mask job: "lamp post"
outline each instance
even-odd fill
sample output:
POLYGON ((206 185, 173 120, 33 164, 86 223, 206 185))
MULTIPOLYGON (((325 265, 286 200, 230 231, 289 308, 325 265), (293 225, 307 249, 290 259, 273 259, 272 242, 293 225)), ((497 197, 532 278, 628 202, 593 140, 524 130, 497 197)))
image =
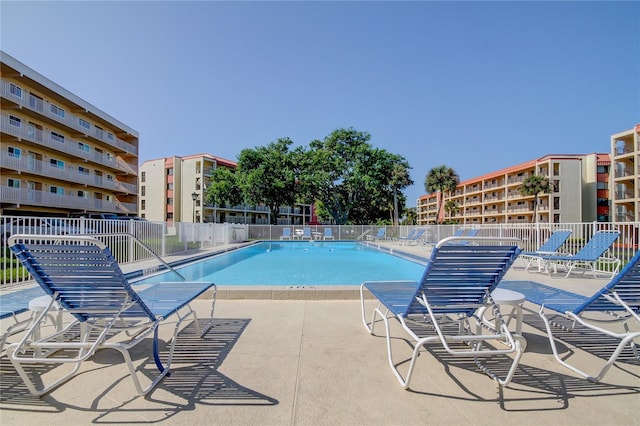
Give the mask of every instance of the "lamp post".
POLYGON ((193 192, 191 195, 193 202, 193 223, 196 223, 196 202, 199 196, 200 195, 196 192, 193 192))

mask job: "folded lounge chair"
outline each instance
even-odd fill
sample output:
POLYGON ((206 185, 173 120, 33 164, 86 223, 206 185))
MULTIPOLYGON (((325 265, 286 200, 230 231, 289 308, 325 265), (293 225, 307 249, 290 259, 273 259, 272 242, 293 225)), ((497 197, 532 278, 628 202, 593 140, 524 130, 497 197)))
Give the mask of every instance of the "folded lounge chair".
POLYGON ((522 292, 528 301, 541 306, 539 312, 545 326, 554 357, 565 367, 594 382, 601 380, 626 346, 630 345, 635 357, 640 360, 640 308, 640 250, 633 257, 625 267, 605 286, 590 297, 577 294, 530 281, 504 281, 499 287, 522 292), (604 335, 621 340, 600 371, 594 375, 589 374, 569 363, 566 357, 558 355, 553 330, 558 328, 580 334, 577 324, 584 326, 592 333, 584 339, 593 349, 597 348, 601 340, 594 336, 604 335), (622 324, 619 331, 613 330, 610 324, 622 324), (562 317, 567 320, 568 324, 562 324, 562 317), (628 326, 630 321, 636 326, 628 326))
POLYGON ((459 237, 450 237, 439 242, 433 250, 420 282, 408 281, 378 282, 363 282, 360 287, 362 320, 368 332, 373 334, 378 315, 382 318, 385 328, 389 364, 398 381, 406 390, 409 386, 419 352, 424 344, 440 343, 451 356, 472 357, 481 369, 502 385, 507 385, 511 380, 527 343, 522 336, 511 334, 490 295, 520 252, 517 239, 475 238, 474 245, 453 245, 447 244, 459 237), (414 349, 405 379, 393 361, 389 320, 394 317, 413 341, 414 349), (479 358, 511 353, 515 357, 505 379, 500 379, 495 373, 479 362, 479 358), (484 328, 474 313, 488 303, 497 317, 498 329, 488 329, 488 334, 483 334, 484 328), (365 293, 371 293, 379 302, 368 323, 365 308, 365 293), (435 329, 435 334, 421 335, 410 324, 425 324, 435 329), (484 345, 488 341, 508 343, 506 348, 495 349, 484 345), (454 343, 467 344, 462 348, 451 347, 454 343))
POLYGON ((603 256, 610 248, 619 236, 619 231, 597 231, 591 238, 583 248, 573 255, 567 255, 541 254, 540 259, 544 262, 543 266, 549 274, 552 266, 555 273, 557 270, 558 263, 563 263, 567 271, 565 277, 569 276, 575 267, 580 265, 585 267, 585 272, 590 269, 595 279, 596 275, 598 261, 610 263, 614 265, 612 276, 616 274, 620 267, 620 260, 613 257, 603 256))
POLYGON ((46 293, 52 296, 49 305, 37 318, 21 340, 7 347, 7 354, 31 393, 35 395, 43 395, 70 379, 77 373, 82 362, 88 359, 100 349, 111 348, 121 352, 139 394, 146 394, 168 374, 180 325, 186 318, 193 317, 195 325, 202 337, 212 324, 210 320, 205 330, 200 330, 195 312, 190 308, 189 303, 209 289, 214 291, 211 309, 211 319, 214 313, 216 285, 210 282, 183 282, 155 284, 138 292, 129 284, 110 251, 103 243, 93 237, 79 236, 56 236, 14 235, 9 238, 9 246, 16 256, 46 293), (128 350, 149 337, 153 339, 152 353, 159 373, 146 388, 142 387, 128 350), (40 378, 32 381, 23 365, 35 365, 33 374, 37 375, 37 364, 74 364, 72 370, 52 383, 44 385, 40 378), (74 320, 61 330, 44 337, 39 337, 40 324, 56 304, 71 314, 74 320), (159 325, 174 314, 178 315, 165 367, 159 358, 158 329, 159 325), (80 325, 80 339, 64 341, 64 335, 75 325, 80 325), (47 356, 55 352, 55 356, 47 356))
POLYGON ((550 237, 535 251, 531 252, 523 252, 520 254, 520 258, 524 264, 525 270, 529 270, 533 262, 537 262, 539 271, 542 267, 542 260, 540 256, 545 255, 559 255, 562 253, 557 253, 558 251, 571 235, 572 231, 567 229, 555 230, 550 237))

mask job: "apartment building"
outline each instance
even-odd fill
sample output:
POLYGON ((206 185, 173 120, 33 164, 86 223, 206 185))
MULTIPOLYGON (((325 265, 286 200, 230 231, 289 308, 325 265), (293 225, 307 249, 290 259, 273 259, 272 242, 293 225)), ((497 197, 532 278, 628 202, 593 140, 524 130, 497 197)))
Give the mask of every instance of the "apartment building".
POLYGON ((72 213, 114 213, 120 215, 137 215, 138 199, 138 187, 137 182, 139 137, 137 132, 3 52, 0 54, 0 97, 1 101, 0 124, 0 214, 67 216, 72 213))
POLYGON ((436 193, 422 196, 417 201, 418 224, 427 224, 450 220, 464 225, 476 225, 490 223, 529 223, 534 221, 537 213, 537 221, 543 223, 564 223, 598 221, 609 221, 609 175, 610 159, 608 154, 593 154, 582 155, 550 155, 521 164, 460 182, 459 186, 450 194, 436 193), (535 197, 522 195, 519 188, 527 177, 537 175, 547 177, 551 182, 553 189, 551 193, 539 195, 537 208, 533 206, 535 197), (442 195, 443 208, 438 219, 437 214, 438 200, 442 195))
MULTIPOLYGON (((245 205, 231 206, 206 203, 206 191, 212 179, 214 170, 220 166, 233 169, 237 166, 235 162, 208 154, 197 154, 183 157, 175 156, 146 161, 140 167, 140 188, 139 209, 141 217, 151 221, 182 222, 196 222, 266 224, 270 224, 270 212, 267 206, 260 205, 245 205)), ((277 221, 282 224, 298 224, 309 223, 311 208, 307 205, 299 205, 292 207, 282 207, 277 221)))
POLYGON ((612 206, 613 220, 620 222, 640 222, 640 124, 637 124, 634 128, 615 134, 611 136, 612 186, 612 206))

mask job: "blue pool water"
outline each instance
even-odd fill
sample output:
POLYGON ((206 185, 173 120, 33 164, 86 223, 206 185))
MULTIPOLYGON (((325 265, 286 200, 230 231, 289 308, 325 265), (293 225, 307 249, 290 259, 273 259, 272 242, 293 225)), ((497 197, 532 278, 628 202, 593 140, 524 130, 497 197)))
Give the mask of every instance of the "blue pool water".
MULTIPOLYGON (((213 281, 219 286, 229 285, 238 286, 311 286, 356 285, 368 280, 419 280, 425 267, 418 263, 385 253, 356 242, 303 242, 263 242, 204 260, 178 269, 181 274, 189 281, 213 281)), ((176 281, 175 274, 171 272, 144 280, 140 283, 153 283, 170 280, 176 281)))

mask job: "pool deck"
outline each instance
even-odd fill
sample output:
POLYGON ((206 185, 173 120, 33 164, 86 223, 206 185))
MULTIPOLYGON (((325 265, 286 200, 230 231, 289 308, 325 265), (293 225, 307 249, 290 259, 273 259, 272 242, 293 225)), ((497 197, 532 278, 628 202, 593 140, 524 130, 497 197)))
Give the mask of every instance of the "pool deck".
MULTIPOLYGON (((524 334, 529 344, 510 387, 501 388, 467 359, 451 359, 436 347, 420 355, 410 390, 402 390, 387 364, 385 338, 369 335, 362 325, 359 301, 352 298, 329 300, 242 299, 221 297, 216 305, 215 325, 202 340, 194 336, 192 323, 181 331, 171 376, 167 377, 147 397, 138 397, 118 354, 114 351, 101 351, 83 366, 81 374, 42 398, 31 397, 4 354, 0 359, 0 423, 39 425, 105 423, 135 424, 152 423, 207 425, 337 425, 490 424, 535 425, 544 424, 585 425, 595 424, 637 425, 640 405, 640 363, 633 361, 617 363, 601 383, 591 383, 559 365, 551 356, 548 342, 540 329, 532 327, 537 316, 532 310, 525 310, 524 334)), ((511 268, 506 279, 534 280, 589 295, 609 280, 589 278, 551 279, 544 274, 526 272, 519 268, 511 268)), ((580 348, 560 341, 560 349, 578 363, 589 366, 604 362, 580 348)), ((134 352, 134 363, 144 363, 144 370, 152 375, 149 345, 144 342, 134 352)), ((396 339, 393 344, 397 359, 409 358, 411 350, 403 340, 396 339)), ((210 300, 200 299, 193 304, 202 319, 208 311, 210 300)), ((385 244, 416 253, 429 254, 424 246, 404 247, 390 242, 385 244)), ((161 328, 161 336, 166 339, 172 328, 170 324, 161 328)), ((403 336, 400 329, 394 328, 395 336, 403 336)), ((535 310, 535 306, 527 303, 524 307, 535 310)))

